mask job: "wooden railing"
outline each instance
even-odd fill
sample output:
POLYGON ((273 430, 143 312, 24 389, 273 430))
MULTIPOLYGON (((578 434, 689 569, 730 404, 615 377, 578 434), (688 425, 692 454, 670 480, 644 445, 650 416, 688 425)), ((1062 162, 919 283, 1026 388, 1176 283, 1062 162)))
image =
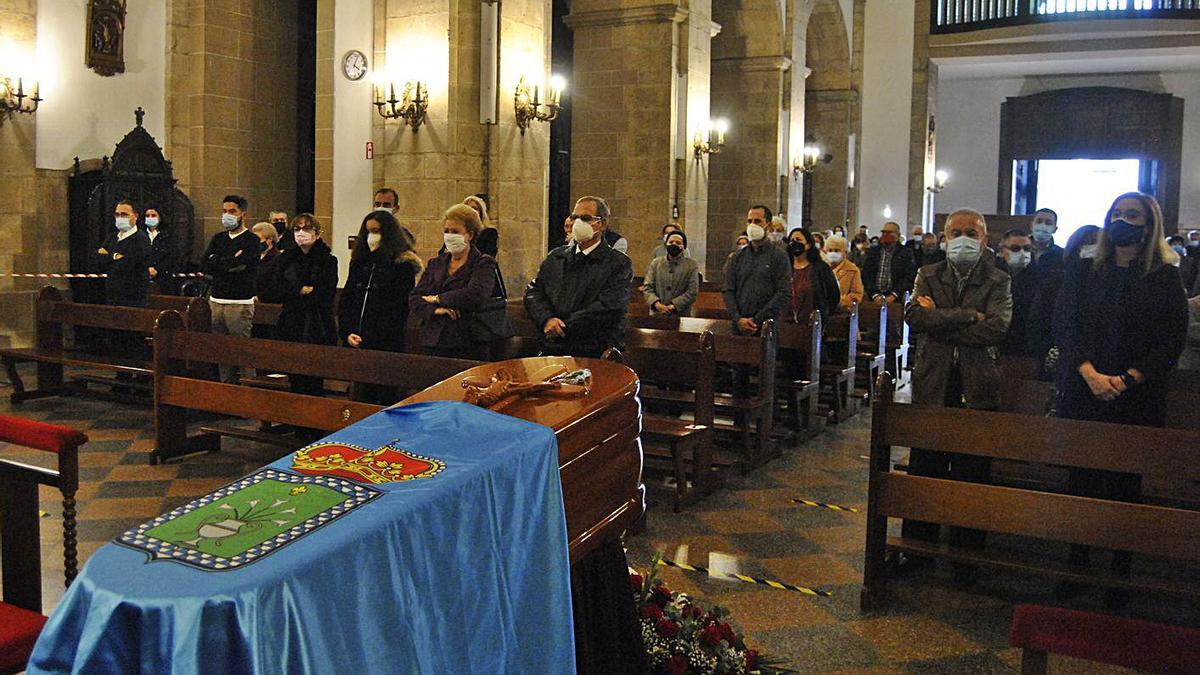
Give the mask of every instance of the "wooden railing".
POLYGON ((1075 21, 1084 20, 1154 18, 1200 19, 1200 0, 931 0, 931 32, 935 34, 956 33, 991 28, 1066 20, 1075 21))

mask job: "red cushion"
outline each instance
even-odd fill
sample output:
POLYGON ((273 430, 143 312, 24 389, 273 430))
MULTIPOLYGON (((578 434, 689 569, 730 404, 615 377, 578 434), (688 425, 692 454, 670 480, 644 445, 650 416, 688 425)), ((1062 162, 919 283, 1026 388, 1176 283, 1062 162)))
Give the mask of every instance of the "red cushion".
POLYGON ((1010 642, 1013 646, 1042 651, 1141 670, 1162 673, 1194 673, 1200 660, 1200 630, 1074 610, 1030 605, 1015 606, 1010 642))
POLYGON ((27 663, 37 638, 48 618, 35 612, 0 602, 0 672, 7 672, 23 668, 27 663))
POLYGON ((16 445, 58 453, 73 449, 87 442, 88 438, 85 434, 70 428, 17 417, 0 415, 0 441, 11 443, 16 445))

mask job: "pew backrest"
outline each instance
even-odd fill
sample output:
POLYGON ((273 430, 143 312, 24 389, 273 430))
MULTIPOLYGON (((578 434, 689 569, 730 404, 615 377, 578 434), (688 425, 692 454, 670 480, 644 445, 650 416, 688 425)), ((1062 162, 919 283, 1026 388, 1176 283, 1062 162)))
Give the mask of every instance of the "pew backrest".
POLYGON ((694 389, 695 395, 694 423, 711 427, 713 423, 714 409, 715 337, 710 330, 699 334, 666 330, 631 328, 625 333, 626 348, 621 352, 621 361, 639 375, 640 380, 660 386, 694 389))
POLYGON ((820 310, 814 310, 806 323, 799 323, 783 321, 778 324, 778 347, 781 352, 793 352, 804 355, 805 370, 804 379, 810 382, 818 382, 820 378, 820 371, 822 352, 823 319, 820 310))

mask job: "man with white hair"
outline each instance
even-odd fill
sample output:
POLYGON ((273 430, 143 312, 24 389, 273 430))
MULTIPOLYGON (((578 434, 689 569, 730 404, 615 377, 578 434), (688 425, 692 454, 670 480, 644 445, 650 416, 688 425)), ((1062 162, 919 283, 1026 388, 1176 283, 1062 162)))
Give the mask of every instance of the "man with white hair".
MULTIPOLYGON (((948 216, 944 230, 947 241, 947 260, 920 268, 916 277, 913 302, 907 307, 906 318, 914 336, 918 358, 914 368, 912 403, 987 410, 998 409, 1001 374, 993 355, 1008 333, 1012 315, 1011 277, 995 266, 993 255, 986 252, 987 232, 985 218, 975 210, 961 209, 948 216)), ((909 474, 976 482, 986 481, 991 467, 988 458, 913 448, 910 455, 909 474)), ((939 525, 908 520, 903 523, 902 536, 937 542, 939 525)), ((950 541, 953 546, 983 547, 984 531, 951 528, 950 541)), ((970 576, 969 568, 957 568, 956 577, 970 576)))

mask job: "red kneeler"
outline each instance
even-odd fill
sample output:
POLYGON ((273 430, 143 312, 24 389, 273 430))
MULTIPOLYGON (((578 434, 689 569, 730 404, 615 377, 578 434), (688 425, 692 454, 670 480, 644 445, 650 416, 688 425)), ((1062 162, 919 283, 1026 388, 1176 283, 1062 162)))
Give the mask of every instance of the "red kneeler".
POLYGON ((1014 610, 1010 644, 1024 649, 1022 668, 1024 674, 1045 673, 1047 653, 1052 653, 1154 673, 1200 673, 1200 630, 1161 624, 1140 620, 1068 609, 1029 605, 1017 605, 1014 610))
POLYGON ((47 619, 41 613, 41 570, 39 537, 38 484, 57 487, 63 493, 64 567, 66 584, 70 585, 77 571, 75 494, 78 487, 78 447, 88 440, 86 435, 72 429, 12 416, 0 416, 0 442, 54 453, 57 457, 58 470, 39 468, 0 458, 0 528, 0 564, 3 568, 3 600, 0 604, 0 673, 15 673, 24 669, 38 635, 47 619))

